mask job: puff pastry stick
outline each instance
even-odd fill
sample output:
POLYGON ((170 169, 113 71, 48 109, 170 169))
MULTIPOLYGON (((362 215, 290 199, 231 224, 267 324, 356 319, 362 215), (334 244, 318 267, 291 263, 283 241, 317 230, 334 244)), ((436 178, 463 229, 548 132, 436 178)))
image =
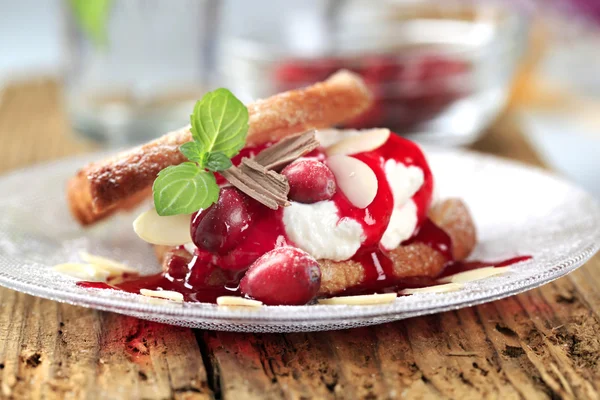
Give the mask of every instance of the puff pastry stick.
MULTIPOLYGON (((93 223, 121 209, 135 205, 147 194, 158 172, 168 166, 178 164, 186 160, 178 149, 180 145, 191 140, 189 126, 170 133, 153 141, 100 162, 92 163, 80 170, 68 183, 68 199, 72 213, 79 222, 85 225, 93 223)), ((357 116, 368 108, 372 101, 371 95, 359 76, 343 69, 324 81, 302 89, 281 93, 248 105, 249 117, 248 146, 280 140, 284 136, 310 129, 318 129, 332 126, 357 116)))

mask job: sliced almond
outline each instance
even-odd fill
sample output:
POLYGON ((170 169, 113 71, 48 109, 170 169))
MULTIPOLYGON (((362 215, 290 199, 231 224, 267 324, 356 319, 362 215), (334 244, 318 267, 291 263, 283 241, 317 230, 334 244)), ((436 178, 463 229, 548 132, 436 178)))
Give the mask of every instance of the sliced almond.
POLYGON ((353 205, 359 208, 363 209, 372 203, 377 193, 378 187, 378 181, 376 176, 372 169, 365 163, 355 158, 344 155, 335 155, 327 159, 327 164, 335 176, 338 187, 353 205))
POLYGON ((349 296, 345 296, 335 297, 324 299, 319 299, 318 303, 322 305, 370 305, 385 304, 394 302, 397 296, 396 293, 387 293, 383 294, 363 295, 349 296))
POLYGON ((137 270, 131 267, 125 265, 115 260, 110 259, 105 257, 93 255, 83 251, 79 253, 81 258, 86 262, 93 265, 97 266, 109 271, 111 277, 121 275, 125 273, 137 274, 139 272, 137 270))
POLYGON ((153 297, 143 296, 142 301, 145 303, 151 304, 162 305, 175 304, 169 300, 162 298, 153 297))
POLYGON ((175 291, 169 291, 165 290, 157 291, 145 289, 140 289, 140 294, 149 297, 165 299, 179 302, 183 302, 184 299, 183 294, 175 291))
POLYGON ((493 267, 485 267, 459 273, 452 275, 439 279, 439 282, 450 283, 465 283, 479 280, 484 279, 488 277, 495 276, 503 274, 508 271, 511 267, 501 267, 497 268, 493 267))
POLYGON ((427 287, 410 289, 405 289, 399 292, 399 294, 404 295, 409 295, 421 293, 440 293, 451 292, 456 291, 461 289, 464 285, 460 283, 449 283, 427 287))
POLYGON ((217 304, 221 306, 234 306, 255 307, 259 307, 263 305, 262 301, 247 299, 242 297, 230 296, 221 296, 216 299, 217 304))
POLYGON ((60 264, 53 267, 54 270, 60 273, 76 278, 89 281, 106 281, 110 275, 109 271, 101 267, 93 265, 81 263, 63 263, 65 264, 60 264))
POLYGON ((319 142, 322 147, 327 148, 344 139, 351 136, 356 136, 360 135, 360 131, 353 129, 341 129, 330 128, 326 129, 321 129, 316 131, 316 138, 319 142))
POLYGON ((135 232, 141 239, 151 244, 173 246, 181 245, 192 241, 190 233, 190 215, 159 216, 154 208, 143 213, 134 221, 133 226, 135 232))
POLYGON ((329 147, 325 151, 328 156, 339 155, 351 155, 374 150, 386 143, 390 135, 389 129, 384 129, 379 128, 375 129, 371 129, 363 131, 358 135, 354 136, 348 136, 329 147))

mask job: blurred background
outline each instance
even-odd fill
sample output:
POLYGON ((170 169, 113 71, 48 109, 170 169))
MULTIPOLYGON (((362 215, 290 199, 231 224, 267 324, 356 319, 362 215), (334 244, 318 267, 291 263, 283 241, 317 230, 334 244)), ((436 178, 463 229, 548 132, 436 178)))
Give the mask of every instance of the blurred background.
POLYGON ((0 0, 0 147, 16 146, 15 123, 35 124, 33 142, 47 141, 46 146, 55 146, 58 155, 64 145, 87 150, 140 143, 186 124, 193 104, 207 90, 224 85, 245 101, 319 81, 343 67, 361 74, 375 95, 375 106, 345 126, 357 128, 384 126, 418 141, 439 146, 470 146, 507 115, 547 164, 600 198, 600 49, 600 3, 596 0, 506 0, 502 1, 352 0, 175 0, 0 0), (46 135, 46 131, 60 132, 60 136, 46 135))

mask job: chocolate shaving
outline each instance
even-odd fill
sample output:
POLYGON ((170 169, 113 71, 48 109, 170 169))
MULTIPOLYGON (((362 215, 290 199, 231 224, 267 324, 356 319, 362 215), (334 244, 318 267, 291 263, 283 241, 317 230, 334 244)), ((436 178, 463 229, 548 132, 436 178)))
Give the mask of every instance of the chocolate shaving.
POLYGON ((284 199, 287 203, 287 195, 289 192, 290 188, 286 177, 274 171, 267 170, 267 169, 252 159, 244 158, 242 161, 242 166, 241 168, 244 173, 252 177, 259 183, 264 183, 268 185, 272 185, 277 191, 285 194, 284 199))
POLYGON ((297 135, 288 137, 283 139, 277 143, 267 148, 254 157, 255 161, 269 170, 279 171, 295 160, 309 153, 320 145, 315 136, 316 132, 313 130, 297 135))
POLYGON ((267 171, 263 172, 252 169, 248 170, 243 166, 240 168, 233 166, 226 170, 221 172, 222 176, 230 182, 231 184, 257 201, 272 209, 276 210, 281 206, 287 206, 291 203, 287 200, 287 195, 289 191, 289 186, 285 177, 273 171, 267 171))
POLYGON ((243 158, 239 167, 233 166, 226 170, 220 172, 223 177, 234 186, 255 200, 272 209, 276 210, 281 206, 285 207, 290 205, 288 200, 289 184, 286 177, 277 172, 287 165, 318 147, 319 143, 315 137, 315 131, 311 131, 302 134, 286 138, 261 152, 252 159, 243 158))

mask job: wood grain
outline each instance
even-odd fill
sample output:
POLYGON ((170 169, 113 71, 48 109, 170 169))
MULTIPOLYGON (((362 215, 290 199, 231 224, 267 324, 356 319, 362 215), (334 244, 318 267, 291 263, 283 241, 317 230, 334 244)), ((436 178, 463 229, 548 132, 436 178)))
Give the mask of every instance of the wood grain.
MULTIPOLYGON (((477 399, 600 399, 600 259, 597 255, 583 267, 567 277, 517 296, 475 307, 373 327, 331 332, 285 334, 246 334, 200 331, 162 325, 31 297, 0 288, 0 398, 13 399, 128 399, 132 398, 157 399, 289 399, 334 398, 353 399, 398 398, 419 399, 444 398, 477 399)), ((7 170, 88 150, 92 147, 76 141, 69 130, 59 96, 59 88, 49 80, 6 89, 0 97, 0 171, 7 170)), ((509 116, 504 116, 474 148, 535 165, 543 165, 509 116)))

